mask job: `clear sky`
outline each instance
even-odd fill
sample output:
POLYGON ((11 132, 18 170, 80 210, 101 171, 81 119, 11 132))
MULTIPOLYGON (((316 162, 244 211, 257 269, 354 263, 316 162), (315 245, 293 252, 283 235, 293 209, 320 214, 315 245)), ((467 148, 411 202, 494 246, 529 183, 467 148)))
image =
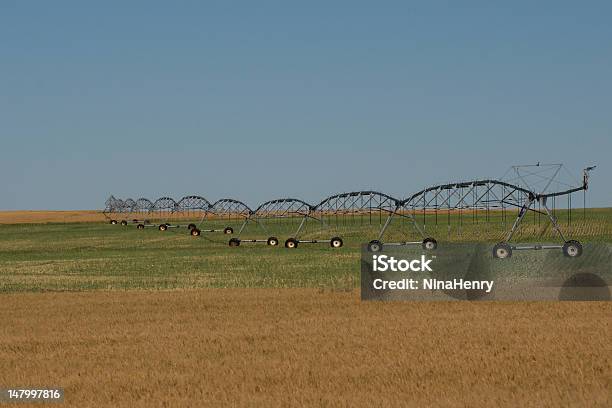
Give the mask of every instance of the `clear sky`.
POLYGON ((293 196, 314 202, 332 193, 362 189, 376 189, 401 198, 432 183, 502 175, 510 165, 538 162, 564 162, 577 177, 585 165, 597 164, 588 198, 592 206, 612 206, 612 1, 516 1, 420 1, 173 1, 41 1, 1 0, 0 5, 0 209, 100 209, 109 193, 124 198, 174 196, 197 193, 213 200, 224 197, 240 198, 251 205, 282 196, 293 196))

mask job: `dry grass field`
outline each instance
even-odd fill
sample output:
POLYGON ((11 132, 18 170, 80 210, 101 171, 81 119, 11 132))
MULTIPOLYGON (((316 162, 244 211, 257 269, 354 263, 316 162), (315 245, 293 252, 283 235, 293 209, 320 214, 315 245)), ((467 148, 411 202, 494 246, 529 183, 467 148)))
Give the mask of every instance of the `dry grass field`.
POLYGON ((66 406, 76 407, 281 406, 609 406, 612 386, 611 303, 592 302, 518 303, 368 303, 359 301, 358 291, 345 292, 311 289, 201 289, 197 290, 84 292, 76 293, 3 293, 0 304, 0 385, 5 386, 58 386, 66 388, 66 406))

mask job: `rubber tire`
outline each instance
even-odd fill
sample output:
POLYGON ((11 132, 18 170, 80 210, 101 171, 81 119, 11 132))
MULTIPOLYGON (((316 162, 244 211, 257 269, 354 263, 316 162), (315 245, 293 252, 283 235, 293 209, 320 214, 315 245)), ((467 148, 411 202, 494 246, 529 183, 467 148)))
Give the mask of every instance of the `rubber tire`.
POLYGON ((564 256, 574 258, 582 256, 583 248, 579 241, 574 240, 570 240, 566 242, 565 242, 562 249, 564 256))
POLYGON ((294 249, 298 247, 298 242, 296 239, 292 238, 288 238, 285 242, 285 247, 290 249, 294 249))
POLYGON ((437 247, 437 242, 434 238, 428 237, 429 238, 425 238, 422 242, 422 248, 426 250, 435 250, 437 247))
POLYGON ((190 230, 196 229, 198 227, 195 224, 191 223, 186 227, 190 230))
POLYGON ((499 259, 503 259, 510 258, 512 255, 512 249, 510 245, 504 242, 503 242, 496 244, 493 248, 493 257, 499 259))
POLYGON ((330 241, 330 246, 333 248, 341 248, 343 245, 343 240, 339 237, 332 237, 330 241))
POLYGON ((138 221, 138 219, 133 219, 132 222, 134 224, 138 224, 139 219, 138 221))
POLYGON ((225 233, 223 234, 229 235, 234 233, 232 232, 234 232, 232 227, 226 227, 223 232, 225 233))
POLYGON ((272 246, 278 246, 279 242, 278 238, 274 237, 269 237, 267 240, 267 245, 272 246))
POLYGON ((232 247, 238 247, 240 244, 240 240, 237 238, 231 238, 229 241, 229 246, 232 247))
POLYGON ((159 225, 158 229, 160 230, 158 231, 166 231, 168 227, 166 224, 163 224, 159 225))
POLYGON ((119 223, 123 226, 127 226, 128 224, 129 223, 125 220, 123 220, 119 223))
POLYGON ((200 236, 201 232, 199 229, 195 228, 194 228, 190 230, 190 234, 193 236, 200 236))
POLYGON ((381 241, 377 240, 373 240, 368 243, 367 250, 370 252, 378 252, 382 251, 383 247, 383 245, 381 241))
POLYGON ((136 228, 140 230, 144 229, 146 227, 142 224, 138 224, 136 228))
POLYGON ((117 223, 117 221, 115 220, 111 220, 110 223, 112 225, 116 225, 117 223))

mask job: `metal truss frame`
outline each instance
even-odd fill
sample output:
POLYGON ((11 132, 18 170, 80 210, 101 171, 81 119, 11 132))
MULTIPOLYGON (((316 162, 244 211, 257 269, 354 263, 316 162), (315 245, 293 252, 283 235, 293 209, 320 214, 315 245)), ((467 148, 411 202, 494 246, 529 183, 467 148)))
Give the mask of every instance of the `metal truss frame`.
MULTIPOLYGON (((336 194, 328 197, 323 200, 313 208, 313 213, 318 219, 339 225, 342 221, 346 221, 346 216, 361 216, 359 220, 363 221, 363 216, 367 217, 369 223, 371 224, 374 216, 378 215, 380 223, 384 217, 385 220, 383 226, 376 241, 380 240, 385 232, 394 216, 408 219, 418 232, 422 235, 423 233, 414 219, 410 214, 403 214, 400 210, 401 202, 396 198, 381 192, 370 190, 363 190, 336 194)), ((340 236, 335 238, 342 242, 340 236)))
POLYGON ((192 236, 200 236, 202 232, 213 233, 220 232, 229 235, 234 233, 234 228, 230 226, 227 226, 222 229, 214 228, 203 228, 203 225, 208 222, 213 218, 226 219, 224 218, 232 219, 232 217, 243 218, 243 224, 240 229, 244 228, 244 224, 250 215, 251 211, 249 207, 240 201, 229 198, 222 198, 213 203, 208 205, 201 216, 198 224, 189 224, 188 227, 192 236))
POLYGON ((446 212, 450 223, 450 213, 458 213, 460 221, 464 210, 472 210, 476 220, 476 212, 483 211, 488 221, 490 211, 501 211, 505 220, 506 210, 519 210, 511 228, 494 248, 494 256, 500 258, 510 257, 513 250, 562 248, 565 255, 572 257, 582 254, 582 245, 576 240, 567 240, 555 215, 555 198, 563 196, 568 196, 568 210, 571 218, 571 197, 573 193, 583 191, 586 199, 590 173, 596 166, 584 168, 580 185, 566 184, 557 179, 564 167, 560 164, 532 165, 511 166, 512 179, 480 179, 435 185, 421 190, 401 200, 380 192, 368 190, 335 194, 324 199, 314 206, 302 200, 294 198, 280 198, 264 202, 254 210, 239 200, 225 198, 218 200, 212 204, 202 196, 191 195, 181 198, 178 202, 169 197, 162 197, 152 202, 145 198, 122 200, 111 195, 106 201, 103 215, 113 224, 127 225, 128 216, 144 216, 144 220, 133 218, 139 229, 152 225, 148 218, 163 219, 158 229, 178 228, 182 225, 167 223, 169 218, 180 213, 201 212, 202 216, 197 226, 193 223, 187 225, 192 235, 198 235, 202 232, 216 232, 233 233, 233 228, 217 229, 199 229, 211 216, 220 219, 242 219, 236 238, 230 239, 229 246, 238 246, 242 242, 265 242, 269 245, 275 246, 279 244, 278 238, 270 235, 268 239, 245 239, 240 237, 248 223, 253 222, 265 231, 264 219, 291 218, 301 219, 297 228, 285 242, 286 247, 295 248, 301 243, 330 243, 335 249, 344 245, 340 236, 329 239, 300 239, 308 220, 314 220, 323 226, 338 222, 348 215, 360 216, 360 220, 368 219, 371 225, 374 215, 385 220, 375 239, 368 244, 368 250, 379 251, 383 248, 382 238, 395 217, 408 220, 423 240, 389 243, 383 245, 398 245, 421 244, 425 250, 434 250, 437 246, 437 241, 426 234, 426 216, 433 213, 437 224, 438 214, 446 212), (538 214, 547 218, 563 245, 509 245, 528 213, 538 214), (416 213, 423 213, 423 225, 419 224, 416 213), (537 182, 531 184, 530 178, 537 182))
MULTIPOLYGON (((498 258, 506 258, 512 256, 512 250, 543 249, 563 249, 564 254, 571 257, 578 256, 582 253, 582 246, 578 241, 566 239, 555 216, 547 204, 549 199, 564 196, 570 197, 569 202, 571 206, 571 193, 588 190, 589 174, 595 167, 589 167, 583 170, 582 186, 569 186, 558 191, 547 191, 561 170, 562 165, 541 165, 554 167, 554 171, 551 177, 540 177, 545 185, 538 191, 525 187, 531 187, 521 172, 522 168, 541 167, 538 165, 512 166, 522 185, 515 184, 495 179, 486 179, 438 185, 421 190, 411 195, 401 202, 402 209, 406 212, 422 211, 424 220, 427 213, 433 211, 437 217, 438 211, 446 211, 450 217, 451 212, 466 210, 484 210, 488 219, 490 210, 497 209, 504 211, 510 208, 514 208, 519 210, 512 226, 506 235, 504 240, 496 245, 494 249, 494 256, 498 258), (509 244, 519 227, 528 212, 534 212, 545 216, 549 219, 554 230, 562 241, 564 245, 513 245, 509 244), (534 208, 537 202, 543 210, 534 208)), ((371 241, 368 248, 372 251, 378 251, 382 249, 381 239, 384 227, 378 239, 371 241)), ((422 246, 426 249, 435 249, 438 244, 427 246, 424 240, 422 246)), ((401 245, 407 243, 392 243, 386 245, 401 245)), ((530 171, 529 175, 538 175, 530 171)), ((435 241, 432 237, 425 240, 431 240, 435 241)))
POLYGON ((384 224, 380 230, 376 239, 370 241, 368 248, 373 251, 378 251, 382 249, 382 243, 381 241, 393 218, 397 217, 407 219, 414 228, 423 239, 423 241, 413 242, 394 243, 394 245, 420 244, 431 238, 427 238, 412 214, 408 213, 402 211, 402 201, 387 194, 376 191, 368 190, 336 194, 324 199, 314 208, 314 212, 322 219, 326 217, 340 219, 348 215, 358 215, 367 216, 370 223, 374 214, 378 213, 380 219, 385 218, 384 224))
POLYGON ((310 215, 314 206, 300 199, 292 198, 280 198, 267 201, 258 206, 249 216, 243 224, 237 237, 230 239, 229 246, 238 246, 244 242, 257 243, 264 242, 271 246, 277 246, 280 240, 275 236, 270 236, 266 239, 245 239, 240 237, 241 233, 248 222, 253 222, 259 226, 263 231, 268 232, 265 226, 262 222, 263 220, 287 218, 301 218, 300 224, 292 237, 285 240, 285 247, 290 248, 296 248, 300 242, 315 242, 311 240, 305 241, 301 241, 296 238, 302 229, 307 219, 316 219, 310 215))
MULTIPOLYGON (((198 219, 209 210, 211 203, 205 198, 199 195, 188 195, 183 197, 176 203, 175 212, 182 218, 186 217, 189 218, 193 216, 198 219)), ((186 225, 184 225, 178 222, 175 224, 166 225, 170 228, 180 228, 185 227, 189 230, 191 235, 198 236, 200 231, 197 228, 195 223, 191 222, 186 225)))
POLYGON ((105 208, 102 212, 105 218, 113 225, 120 224, 124 226, 128 224, 127 220, 134 211, 136 203, 133 199, 129 198, 125 200, 119 199, 112 195, 105 201, 105 208))
POLYGON ((142 229, 146 226, 150 225, 150 222, 148 218, 150 214, 151 209, 153 206, 153 202, 146 198, 142 197, 135 200, 134 213, 135 217, 133 220, 133 222, 137 223, 137 228, 142 229))
POLYGON ((113 195, 110 195, 105 202, 105 207, 102 212, 103 216, 108 219, 111 224, 117 224, 116 217, 113 215, 119 213, 123 206, 123 201, 114 197, 113 195))
MULTIPOLYGON (((179 228, 179 225, 174 225, 168 222, 172 215, 176 213, 178 209, 178 204, 173 198, 169 197, 160 197, 153 203, 149 210, 150 217, 162 221, 158 226, 159 231, 165 231, 169 228, 179 228)), ((150 226, 150 224, 139 224, 139 228, 142 229, 141 225, 145 227, 150 226)))

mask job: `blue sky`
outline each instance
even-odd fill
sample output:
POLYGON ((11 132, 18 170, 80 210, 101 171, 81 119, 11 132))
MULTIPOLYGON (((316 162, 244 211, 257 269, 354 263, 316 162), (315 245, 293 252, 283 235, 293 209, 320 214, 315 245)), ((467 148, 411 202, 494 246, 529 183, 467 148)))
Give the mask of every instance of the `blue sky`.
POLYGON ((252 205, 279 196, 293 196, 314 202, 334 192, 373 188, 400 197, 433 183, 501 175, 513 164, 563 161, 576 176, 585 165, 597 164, 588 200, 592 206, 612 206, 610 154, 612 143, 612 2, 429 2, 291 1, 68 2, 0 1, 0 130, 2 157, 0 164, 0 209, 100 209, 109 193, 122 197, 200 194, 212 200, 223 197, 239 198, 252 205))

